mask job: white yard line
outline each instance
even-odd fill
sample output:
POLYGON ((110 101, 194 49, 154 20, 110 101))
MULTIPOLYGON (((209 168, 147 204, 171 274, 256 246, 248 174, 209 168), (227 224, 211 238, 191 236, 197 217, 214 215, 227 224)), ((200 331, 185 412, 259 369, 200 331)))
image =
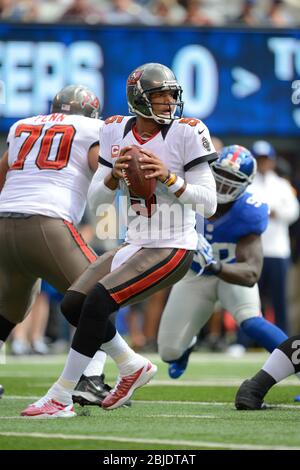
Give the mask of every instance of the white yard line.
POLYGON ((56 379, 58 374, 52 373, 54 374, 48 373, 50 372, 46 370, 43 372, 38 372, 32 373, 28 372, 16 371, 6 371, 3 369, 0 373, 0 377, 19 378, 38 378, 40 379, 45 378, 49 378, 50 381, 52 377, 53 382, 56 379))
MULTIPOLYGON (((168 404, 181 405, 179 406, 186 405, 209 406, 215 406, 232 407, 234 406, 233 402, 203 402, 181 401, 167 401, 159 400, 155 401, 139 400, 133 400, 131 401, 135 404, 168 404)), ((277 408, 296 409, 300 410, 300 402, 299 405, 279 404, 270 404, 269 407, 272 408, 277 408)))
MULTIPOLYGON (((132 400, 135 405, 142 404, 160 404, 164 405, 171 404, 182 406, 185 405, 194 406, 192 405, 199 406, 227 406, 234 407, 233 402, 212 402, 190 401, 183 401, 161 400, 132 400)), ((31 401, 37 400, 41 398, 40 396, 25 396, 13 395, 9 396, 5 395, 3 398, 3 401, 8 399, 13 400, 26 400, 31 401)), ((296 409, 300 410, 300 402, 298 405, 280 404, 272 404, 269 406, 276 408, 296 409)))
POLYGON ((27 355, 21 356, 14 356, 6 354, 6 364, 20 364, 24 365, 39 364, 53 364, 51 365, 63 364, 65 361, 67 356, 65 355, 57 354, 59 355, 53 354, 55 355, 43 355, 42 357, 38 355, 26 356, 27 355))
MULTIPOLYGON (((190 363, 199 364, 212 364, 221 362, 222 363, 243 364, 243 363, 247 364, 264 363, 268 356, 268 352, 260 352, 256 353, 250 352, 237 359, 223 353, 214 353, 195 351, 190 358, 190 363)), ((34 355, 32 356, 16 356, 6 355, 6 364, 24 364, 22 365, 30 364, 50 364, 55 365, 64 363, 66 359, 67 355, 46 355, 42 357, 34 355)), ((156 363, 162 363, 162 362, 158 354, 152 353, 147 354, 148 359, 156 363)), ((107 362, 113 362, 109 357, 107 362)))
MULTIPOLYGON (((235 386, 239 386, 243 381, 245 377, 238 378, 236 377, 232 378, 218 378, 193 380, 189 380, 181 379, 177 380, 169 379, 154 379, 147 385, 153 387, 160 386, 164 386, 183 387, 187 386, 192 387, 214 387, 235 386)), ((6 378, 4 377, 23 378, 38 378, 40 379, 49 378, 49 381, 35 383, 31 387, 47 386, 51 385, 52 381, 51 377, 55 378, 55 375, 52 376, 46 373, 36 374, 32 374, 28 372, 20 372, 22 371, 14 372, 8 372, 2 371, 0 373, 0 377, 6 378)), ((282 387, 292 386, 299 386, 299 396, 300 394, 300 381, 295 377, 290 377, 276 385, 282 387)))
POLYGON ((143 415, 143 418, 155 418, 155 419, 159 418, 163 418, 172 419, 172 418, 176 419, 180 418, 189 419, 217 419, 217 416, 211 415, 191 415, 187 414, 183 415, 173 414, 156 414, 158 415, 153 414, 151 415, 143 415))
POLYGON ((179 446, 186 447, 199 448, 201 447, 217 449, 250 450, 299 450, 300 447, 285 446, 281 445, 260 445, 232 443, 226 443, 206 441, 179 440, 161 439, 134 438, 115 436, 82 435, 70 434, 29 433, 15 432, 0 432, 0 436, 11 437, 20 437, 42 439, 69 440, 92 441, 103 441, 128 443, 151 444, 176 446, 177 450, 179 446))
MULTIPOLYGON (((145 418, 156 419, 158 418, 175 419, 181 418, 186 419, 217 419, 217 416, 211 415, 191 415, 187 414, 183 415, 173 414, 153 414, 149 415, 145 414, 144 416, 143 414, 143 419, 145 418)), ((21 416, 0 416, 0 420, 11 420, 20 419, 24 421, 25 418, 21 416)))
POLYGON ((29 396, 11 395, 4 395, 3 399, 4 401, 8 399, 13 400, 37 400, 41 398, 41 396, 29 396))
MULTIPOLYGON (((168 379, 164 380, 154 379, 147 385, 150 386, 170 386, 181 387, 185 386, 194 387, 214 387, 235 386, 239 386, 244 380, 244 378, 226 378, 218 379, 212 378, 214 379, 192 380, 176 380, 168 379)), ((299 386, 299 396, 300 394, 300 383, 299 379, 295 378, 289 378, 277 384, 277 386, 283 386, 283 387, 292 385, 299 386)))
POLYGON ((24 417, 22 416, 0 416, 0 420, 13 420, 20 419, 24 421, 24 417))

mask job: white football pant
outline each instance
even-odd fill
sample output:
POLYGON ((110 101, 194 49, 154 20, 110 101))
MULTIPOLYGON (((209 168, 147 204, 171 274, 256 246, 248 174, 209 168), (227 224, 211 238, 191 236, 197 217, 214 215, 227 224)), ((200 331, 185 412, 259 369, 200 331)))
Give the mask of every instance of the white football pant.
POLYGON ((161 318, 158 335, 158 350, 161 357, 164 361, 173 361, 179 358, 183 353, 191 344, 193 339, 207 322, 214 312, 216 302, 219 300, 223 308, 231 313, 239 326, 244 320, 261 315, 261 308, 258 288, 257 284, 251 288, 228 283, 214 276, 198 276, 190 269, 181 281, 174 285, 161 318))

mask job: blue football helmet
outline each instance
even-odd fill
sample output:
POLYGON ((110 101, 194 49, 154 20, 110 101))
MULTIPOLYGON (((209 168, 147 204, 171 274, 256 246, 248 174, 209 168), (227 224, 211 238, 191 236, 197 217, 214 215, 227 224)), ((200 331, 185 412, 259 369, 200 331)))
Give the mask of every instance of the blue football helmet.
POLYGON ((220 205, 234 201, 243 195, 247 187, 254 179, 256 172, 257 164, 255 159, 249 150, 244 147, 237 145, 231 145, 222 149, 217 160, 211 165, 216 182, 217 188, 217 200, 220 205))

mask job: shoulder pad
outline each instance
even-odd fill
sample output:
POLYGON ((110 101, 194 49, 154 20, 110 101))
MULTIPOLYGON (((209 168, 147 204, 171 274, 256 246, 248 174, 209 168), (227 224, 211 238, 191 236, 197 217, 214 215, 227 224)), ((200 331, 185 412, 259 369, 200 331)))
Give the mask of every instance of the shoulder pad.
POLYGON ((125 116, 118 115, 114 115, 116 116, 112 116, 106 119, 105 122, 106 125, 114 123, 121 123, 123 121, 124 117, 125 116))
POLYGON ((190 126, 193 127, 197 126, 201 121, 195 118, 183 118, 178 121, 180 125, 181 124, 185 124, 190 126))

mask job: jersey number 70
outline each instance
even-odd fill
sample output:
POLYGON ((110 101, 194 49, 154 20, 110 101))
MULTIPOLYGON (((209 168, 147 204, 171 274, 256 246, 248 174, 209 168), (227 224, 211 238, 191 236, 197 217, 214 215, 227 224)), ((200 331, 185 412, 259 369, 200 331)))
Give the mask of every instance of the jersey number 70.
MULTIPOLYGON (((56 170, 60 170, 66 167, 69 161, 72 144, 76 131, 73 125, 54 125, 46 130, 41 140, 39 150, 35 162, 37 166, 40 170, 48 169, 56 170), (59 135, 60 139, 57 148, 55 159, 49 159, 54 137, 59 135)), ((34 125, 20 124, 15 131, 15 137, 19 137, 24 133, 28 134, 19 151, 17 158, 12 165, 10 169, 18 170, 22 170, 24 166, 25 160, 31 151, 34 145, 41 136, 44 126, 45 125, 34 125)))

